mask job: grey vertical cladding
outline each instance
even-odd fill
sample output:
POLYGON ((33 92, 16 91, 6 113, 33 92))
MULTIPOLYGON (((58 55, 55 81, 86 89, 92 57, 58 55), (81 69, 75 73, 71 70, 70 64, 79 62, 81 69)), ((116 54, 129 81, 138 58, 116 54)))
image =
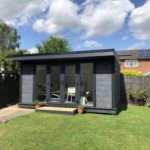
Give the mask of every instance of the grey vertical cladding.
POLYGON ((116 76, 117 80, 117 96, 118 100, 117 98, 118 102, 118 105, 122 104, 121 103, 120 97, 121 99, 120 94, 120 66, 118 61, 116 62, 117 68, 117 78, 116 76))
POLYGON ((50 91, 51 93, 50 89, 51 91, 50 87, 51 83, 50 78, 50 65, 48 63, 47 68, 46 81, 46 100, 49 101, 50 99, 50 91))
POLYGON ((119 93, 120 89, 120 67, 118 62, 116 59, 114 66, 115 64, 115 71, 113 75, 113 107, 118 107, 116 106, 120 105, 120 91, 119 93))
POLYGON ((64 103, 64 98, 65 100, 64 94, 65 96, 64 92, 65 94, 64 88, 65 90, 65 80, 64 82, 65 78, 65 74, 64 76, 65 72, 65 66, 63 65, 61 65, 61 69, 60 78, 60 91, 61 103, 64 103))
POLYGON ((22 66, 22 96, 21 103, 26 104, 32 104, 33 102, 33 88, 34 82, 33 84, 34 78, 34 66, 32 65, 25 64, 23 65, 22 66))
POLYGON ((116 59, 113 63, 114 67, 114 71, 112 75, 112 106, 115 107, 117 103, 117 86, 116 88, 117 84, 117 65, 116 67, 117 63, 116 65, 116 59))
POLYGON ((112 108, 112 65, 114 65, 110 62, 100 62, 96 63, 96 107, 99 108, 112 108))

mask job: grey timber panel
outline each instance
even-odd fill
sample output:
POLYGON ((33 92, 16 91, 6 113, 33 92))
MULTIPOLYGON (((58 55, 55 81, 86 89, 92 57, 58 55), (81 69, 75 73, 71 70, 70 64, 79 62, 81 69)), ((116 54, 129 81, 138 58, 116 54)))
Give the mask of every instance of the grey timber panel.
POLYGON ((96 63, 96 107, 99 108, 112 108, 112 66, 111 62, 98 62, 100 63, 96 63))
POLYGON ((49 93, 51 92, 50 89, 51 91, 50 87, 51 83, 50 76, 50 65, 48 63, 47 67, 46 80, 46 100, 49 101, 50 99, 50 94, 49 93))
POLYGON ((33 83, 34 79, 34 73, 33 75, 34 70, 33 65, 22 65, 22 76, 21 74, 22 78, 22 89, 21 96, 22 98, 21 103, 26 104, 32 104, 33 102, 33 89, 34 81, 33 83))
POLYGON ((119 93, 120 89, 120 67, 117 60, 115 60, 115 71, 113 75, 113 107, 116 107, 120 105, 120 91, 119 93))

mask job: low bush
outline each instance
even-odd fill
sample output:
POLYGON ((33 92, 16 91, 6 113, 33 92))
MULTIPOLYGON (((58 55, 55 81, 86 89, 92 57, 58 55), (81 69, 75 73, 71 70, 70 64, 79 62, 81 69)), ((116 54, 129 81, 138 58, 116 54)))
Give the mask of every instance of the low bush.
POLYGON ((133 76, 143 76, 145 75, 140 72, 136 70, 124 70, 120 72, 124 75, 133 76))
POLYGON ((141 89, 130 89, 128 92, 129 100, 130 98, 131 103, 139 104, 140 105, 144 105, 146 101, 146 100, 148 97, 146 91, 145 91, 141 89))
POLYGON ((150 102, 147 102, 146 105, 146 107, 150 107, 150 102))

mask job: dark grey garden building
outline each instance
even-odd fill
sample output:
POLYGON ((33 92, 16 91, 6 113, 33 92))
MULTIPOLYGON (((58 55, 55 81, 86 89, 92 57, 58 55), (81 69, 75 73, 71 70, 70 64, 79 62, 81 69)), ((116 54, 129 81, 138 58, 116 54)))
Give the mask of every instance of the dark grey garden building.
POLYGON ((76 107, 82 102, 83 106, 84 104, 86 112, 105 113, 115 114, 120 105, 120 87, 119 83, 120 79, 120 72, 119 65, 116 54, 114 49, 105 49, 103 50, 81 51, 64 53, 50 54, 35 54, 19 55, 13 56, 13 60, 19 61, 21 64, 20 87, 20 105, 28 106, 33 105, 33 100, 40 99, 44 101, 44 104, 49 106, 76 107))

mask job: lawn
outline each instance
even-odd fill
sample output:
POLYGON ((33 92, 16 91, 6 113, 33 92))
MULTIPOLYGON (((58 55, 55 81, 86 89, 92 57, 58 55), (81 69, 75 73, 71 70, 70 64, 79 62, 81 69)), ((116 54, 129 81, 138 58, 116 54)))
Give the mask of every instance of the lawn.
POLYGON ((108 150, 149 150, 150 146, 150 109, 142 107, 130 106, 127 111, 123 111, 117 115, 88 114, 80 115, 63 115, 43 113, 36 112, 25 116, 19 117, 8 122, 0 125, 0 150, 108 150))

